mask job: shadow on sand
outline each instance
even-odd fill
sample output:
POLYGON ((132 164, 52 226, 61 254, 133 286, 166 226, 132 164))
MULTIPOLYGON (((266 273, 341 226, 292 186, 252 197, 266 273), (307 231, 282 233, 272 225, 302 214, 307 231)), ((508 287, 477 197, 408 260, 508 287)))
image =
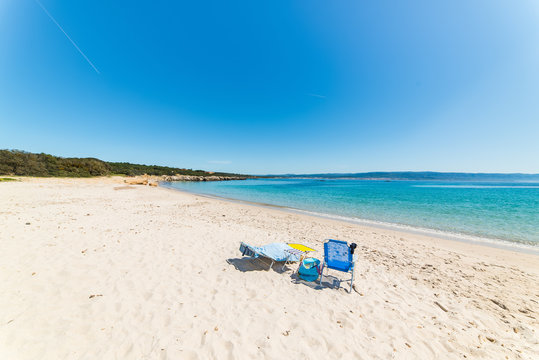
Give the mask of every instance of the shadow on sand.
MULTIPOLYGON (((271 268, 274 271, 280 274, 290 273, 291 271, 290 277, 293 283, 305 286, 315 290, 332 289, 340 289, 340 281, 337 277, 330 275, 324 275, 322 282, 319 285, 318 280, 314 282, 309 282, 301 279, 295 271, 298 264, 289 265, 285 265, 283 270, 284 262, 275 262, 271 268)), ((228 264, 234 266, 236 270, 243 272, 258 271, 268 271, 270 268, 271 262, 261 258, 256 259, 249 257, 245 257, 241 258, 233 258, 226 260, 228 264)))
POLYGON ((280 274, 286 273, 287 271, 291 270, 286 264, 283 268, 284 262, 275 262, 270 270, 271 261, 265 259, 259 258, 244 257, 242 258, 233 258, 226 260, 228 264, 232 265, 239 271, 243 272, 254 271, 265 271, 272 270, 280 274))
POLYGON ((340 289, 340 280, 334 276, 328 275, 324 275, 320 285, 318 282, 318 280, 311 282, 306 281, 299 278, 298 274, 294 272, 290 275, 293 283, 303 285, 315 290, 334 289, 340 289))

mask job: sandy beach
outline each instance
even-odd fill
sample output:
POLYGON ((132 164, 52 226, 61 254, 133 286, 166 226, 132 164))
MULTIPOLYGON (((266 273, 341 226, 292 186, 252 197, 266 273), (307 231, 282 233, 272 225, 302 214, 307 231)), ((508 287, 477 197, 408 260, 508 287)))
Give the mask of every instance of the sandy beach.
POLYGON ((535 255, 347 223, 262 207, 212 199, 159 187, 126 185, 120 177, 88 179, 28 179, 0 184, 0 359, 303 359, 539 359, 539 257, 535 255), (355 289, 351 294, 333 285, 333 277, 347 276, 333 271, 321 286, 296 280, 292 267, 267 271, 267 263, 240 257, 239 242, 259 245, 275 242, 299 242, 318 250, 312 256, 323 258, 323 242, 327 237, 358 243, 355 289))

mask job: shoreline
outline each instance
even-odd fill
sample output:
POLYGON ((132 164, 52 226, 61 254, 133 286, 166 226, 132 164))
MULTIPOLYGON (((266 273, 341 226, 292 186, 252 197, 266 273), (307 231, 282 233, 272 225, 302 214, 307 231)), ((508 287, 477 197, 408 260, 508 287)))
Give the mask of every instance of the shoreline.
POLYGON ((418 235, 432 237, 448 241, 453 241, 509 251, 539 256, 539 245, 534 245, 515 242, 508 240, 488 238, 440 230, 417 227, 409 225, 342 216, 338 215, 322 213, 278 205, 231 198, 210 194, 199 193, 166 185, 159 181, 159 187, 171 190, 218 200, 222 200, 234 203, 242 204, 280 210, 281 211, 326 219, 370 227, 383 230, 387 230, 405 233, 409 235, 418 235))
MULTIPOLYGON (((537 262, 537 254, 524 251, 519 251, 511 247, 490 246, 483 242, 462 241, 441 236, 435 236, 424 233, 404 230, 389 227, 377 226, 355 222, 307 213, 303 211, 275 205, 252 202, 242 200, 225 198, 207 194, 202 194, 159 185, 157 188, 169 192, 176 193, 196 199, 200 198, 234 206, 241 208, 246 207, 270 212, 280 216, 293 215, 309 221, 335 226, 356 227, 364 232, 385 234, 389 237, 406 241, 407 245, 414 247, 417 246, 422 248, 429 247, 446 251, 457 252, 463 255, 486 260, 494 260, 501 261, 511 266, 524 266, 539 276, 539 262, 537 262)), ((360 248, 362 243, 357 243, 360 248)))

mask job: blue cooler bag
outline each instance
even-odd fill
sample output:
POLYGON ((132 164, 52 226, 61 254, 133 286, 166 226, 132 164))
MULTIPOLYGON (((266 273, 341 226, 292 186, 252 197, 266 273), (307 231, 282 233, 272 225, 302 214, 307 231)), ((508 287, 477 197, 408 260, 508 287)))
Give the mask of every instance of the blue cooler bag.
POLYGON ((320 260, 313 258, 305 258, 302 262, 298 271, 298 274, 301 279, 311 282, 317 280, 319 276, 320 260))

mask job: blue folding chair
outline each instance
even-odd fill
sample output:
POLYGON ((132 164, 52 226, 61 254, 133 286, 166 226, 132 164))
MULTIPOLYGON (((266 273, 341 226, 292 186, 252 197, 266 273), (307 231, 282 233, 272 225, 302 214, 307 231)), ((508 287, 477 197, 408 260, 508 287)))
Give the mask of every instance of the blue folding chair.
POLYGON ((325 268, 331 269, 347 273, 351 273, 351 280, 340 280, 340 282, 345 281, 345 282, 350 281, 350 288, 349 293, 351 293, 353 284, 355 259, 354 258, 354 251, 357 246, 354 242, 349 247, 348 242, 330 239, 324 243, 324 262, 322 266, 319 283, 321 284, 325 268))

